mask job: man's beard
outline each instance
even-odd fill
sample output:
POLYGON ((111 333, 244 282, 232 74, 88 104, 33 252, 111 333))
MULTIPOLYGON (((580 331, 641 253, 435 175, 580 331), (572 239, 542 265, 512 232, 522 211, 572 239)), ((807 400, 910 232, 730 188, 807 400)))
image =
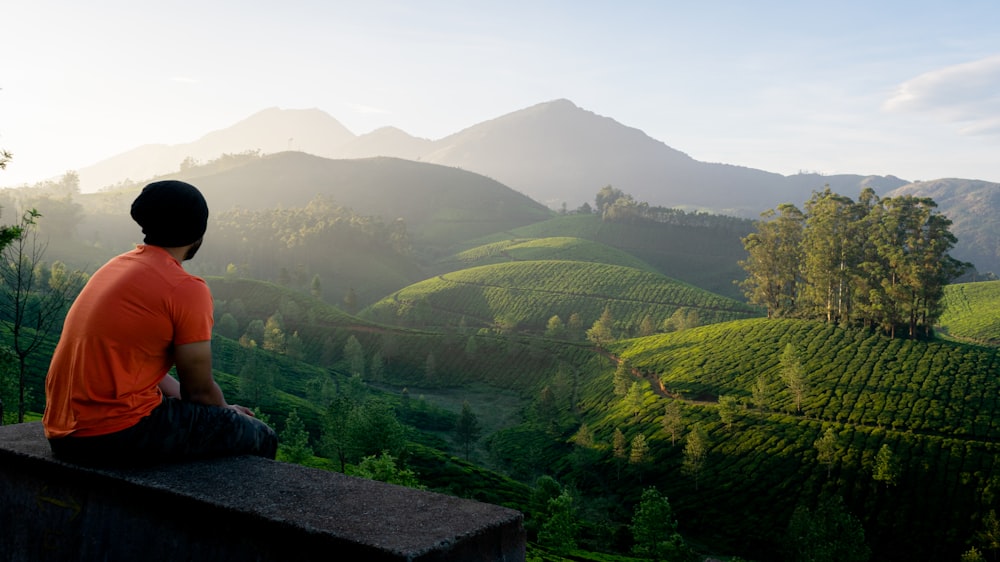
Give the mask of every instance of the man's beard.
POLYGON ((203 239, 199 239, 188 249, 184 257, 183 261, 191 260, 196 254, 202 245, 203 239))

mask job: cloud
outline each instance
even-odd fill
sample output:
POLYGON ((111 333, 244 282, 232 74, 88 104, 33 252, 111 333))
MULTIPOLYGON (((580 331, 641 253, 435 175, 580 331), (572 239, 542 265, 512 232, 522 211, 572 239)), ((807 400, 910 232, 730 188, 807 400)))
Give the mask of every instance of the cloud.
POLYGON ((925 73, 901 84, 883 105, 883 109, 888 111, 926 113, 948 122, 960 125, 960 133, 971 135, 991 135, 1000 134, 1000 54, 979 60, 951 66, 925 73))

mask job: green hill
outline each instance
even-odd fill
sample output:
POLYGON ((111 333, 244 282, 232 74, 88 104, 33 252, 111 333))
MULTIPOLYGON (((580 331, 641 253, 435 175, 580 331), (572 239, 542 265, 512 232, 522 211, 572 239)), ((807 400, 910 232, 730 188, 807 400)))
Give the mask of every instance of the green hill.
POLYGON ((548 442, 556 474, 595 495, 620 494, 627 503, 636 499, 644 486, 655 485, 671 500, 685 536, 725 551, 763 560, 779 558, 790 516, 798 505, 815 509, 821 497, 838 494, 861 523, 877 560, 955 560, 984 525, 981 517, 993 506, 1000 473, 996 465, 1000 428, 994 414, 1000 404, 1000 355, 995 348, 952 343, 896 340, 807 321, 750 319, 620 342, 610 348, 632 367, 636 388, 625 397, 613 394, 612 368, 590 372, 580 387, 580 416, 594 434, 595 446, 575 453, 564 444, 577 428, 563 424, 561 436, 548 442), (800 411, 781 378, 782 356, 788 343, 796 350, 806 385, 800 411), (638 464, 616 459, 611 446, 614 429, 620 429, 628 442, 642 433, 649 447, 648 457, 638 464), (707 433, 708 449, 700 471, 685 471, 685 443, 696 426, 707 433), (821 462, 815 442, 832 428, 837 443, 829 464, 821 462), (884 444, 891 453, 892 480, 877 480, 876 457, 884 444), (682 421, 675 444, 665 421, 665 407, 673 402, 680 407, 682 421), (735 408, 724 412, 719 396, 735 397, 735 408))
POLYGON ((620 332, 631 333, 649 316, 654 326, 659 327, 679 309, 696 310, 701 324, 755 316, 760 313, 746 304, 714 294, 656 273, 615 265, 566 261, 545 260, 517 262, 477 267, 444 274, 407 287, 374 304, 361 314, 365 317, 386 322, 400 321, 408 325, 431 326, 457 326, 463 321, 470 326, 542 332, 552 316, 558 316, 565 323, 572 314, 579 315, 583 326, 589 328, 608 307, 620 332))
POLYGON ((987 282, 965 283, 946 286, 944 300, 945 310, 939 321, 939 329, 951 337, 995 345, 1000 345, 1000 281, 989 281, 987 282))
POLYGON ((697 286, 711 292, 737 299, 744 298, 733 282, 743 279, 746 273, 736 263, 746 257, 740 238, 752 231, 751 221, 729 217, 705 217, 703 223, 672 224, 650 221, 618 222, 603 221, 598 215, 561 215, 545 221, 538 222, 476 241, 475 245, 497 242, 512 238, 529 239, 556 237, 572 237, 595 241, 628 253, 665 275, 697 286))
POLYGON ((629 254, 601 243, 579 238, 563 236, 537 239, 511 239, 487 244, 463 251, 439 261, 435 264, 440 271, 451 271, 486 265, 516 261, 557 260, 591 262, 629 267, 649 271, 656 271, 651 266, 629 254))

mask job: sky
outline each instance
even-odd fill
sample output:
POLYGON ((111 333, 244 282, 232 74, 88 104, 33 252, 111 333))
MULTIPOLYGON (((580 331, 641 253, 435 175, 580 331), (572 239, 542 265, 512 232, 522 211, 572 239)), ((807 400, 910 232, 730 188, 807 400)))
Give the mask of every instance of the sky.
POLYGON ((145 144, 182 144, 231 125, 265 108, 322 109, 358 135, 383 126, 395 126, 414 136, 436 139, 511 112, 560 98, 634 128, 698 160, 746 166, 787 175, 802 172, 892 175, 911 181, 948 177, 1000 181, 1000 2, 971 0, 925 1, 621 1, 335 0, 314 1, 200 0, 30 0, 0 5, 0 148, 15 156, 0 176, 0 186, 20 185, 59 176, 145 144))

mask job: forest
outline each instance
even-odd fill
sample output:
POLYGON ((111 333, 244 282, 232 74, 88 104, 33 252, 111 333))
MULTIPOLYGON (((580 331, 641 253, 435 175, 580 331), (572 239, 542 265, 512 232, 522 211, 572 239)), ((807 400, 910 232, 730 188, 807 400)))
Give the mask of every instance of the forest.
MULTIPOLYGON (((202 166, 189 163, 172 176, 199 185, 213 209, 203 252, 185 266, 208 281, 216 302, 212 369, 226 394, 251 405, 280 432, 279 460, 510 506, 525 513, 529 560, 997 560, 1000 553, 997 450, 999 281, 953 284, 965 266, 948 255, 956 240, 931 199, 879 197, 866 190, 854 201, 818 186, 803 212, 785 203, 757 221, 647 206, 609 185, 597 190, 593 206, 555 212, 471 173, 387 159, 330 162, 292 155, 242 155, 202 166), (400 211, 398 190, 406 188, 407 210, 400 211)), ((65 307, 96 267, 140 240, 125 211, 139 184, 81 195, 69 173, 59 181, 0 193, 6 239, 0 270, 33 283, 20 295, 0 284, 3 348, 0 382, 4 424, 39 419, 44 406, 43 381, 65 307)))

